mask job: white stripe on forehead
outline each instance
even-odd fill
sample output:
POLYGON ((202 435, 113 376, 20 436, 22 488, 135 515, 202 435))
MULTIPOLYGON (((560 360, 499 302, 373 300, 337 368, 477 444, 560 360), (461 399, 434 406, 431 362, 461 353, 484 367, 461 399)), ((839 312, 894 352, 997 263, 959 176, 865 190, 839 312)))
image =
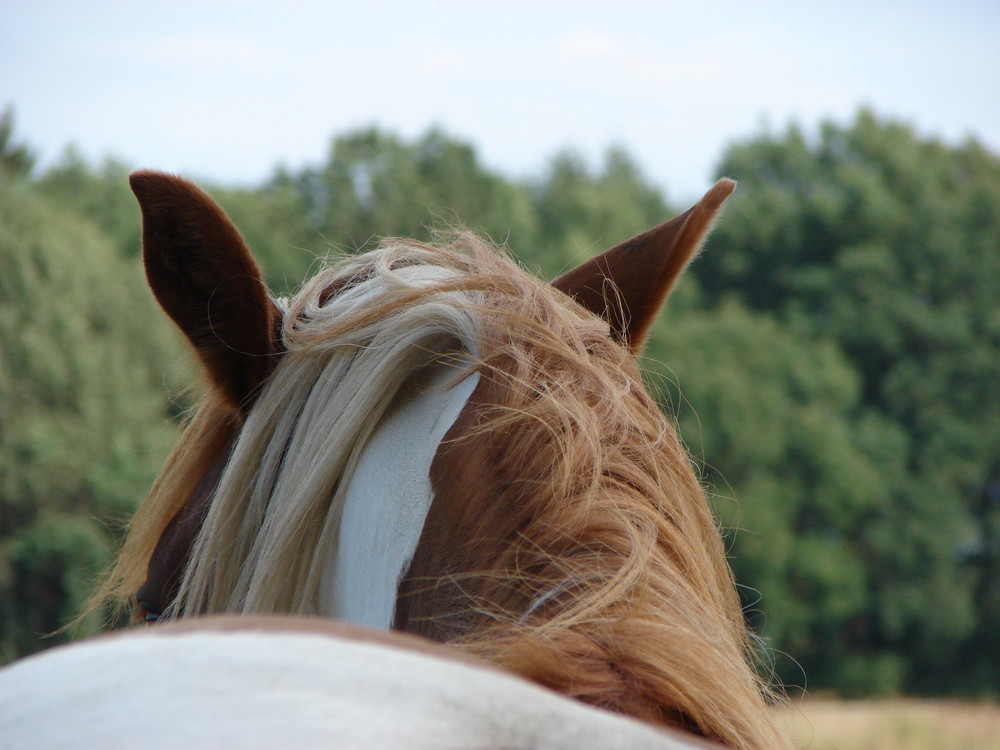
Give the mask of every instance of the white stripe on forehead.
POLYGON ((398 587, 416 550, 433 497, 429 475, 431 464, 444 436, 459 415, 480 380, 477 372, 449 388, 458 371, 454 367, 438 366, 426 371, 403 389, 369 439, 353 470, 346 473, 350 478, 340 523, 338 544, 329 556, 321 588, 320 613, 372 628, 390 629, 393 619, 398 587))

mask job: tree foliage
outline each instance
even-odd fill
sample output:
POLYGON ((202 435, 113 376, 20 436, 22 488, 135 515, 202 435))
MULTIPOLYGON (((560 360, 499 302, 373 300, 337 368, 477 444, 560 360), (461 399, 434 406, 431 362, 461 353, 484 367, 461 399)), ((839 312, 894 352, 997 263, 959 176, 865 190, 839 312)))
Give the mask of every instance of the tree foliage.
MULTIPOLYGON (((856 503, 836 503, 820 524, 830 535, 847 540, 852 558, 864 565, 863 598, 839 616, 818 607, 811 645, 788 648, 822 681, 847 680, 846 672, 864 672, 853 661, 894 662, 895 681, 887 686, 931 689, 942 684, 942 672, 967 662, 950 677, 958 683, 972 671, 1000 675, 997 585, 1000 413, 1000 160, 973 140, 955 147, 918 136, 908 125, 883 121, 863 110, 848 127, 824 123, 813 139, 794 126, 781 136, 764 135, 729 147, 718 170, 741 181, 740 193, 695 272, 709 298, 734 299, 811 341, 828 341, 842 352, 859 383, 858 399, 841 407, 851 442, 871 460, 875 473, 861 472, 838 460, 833 467, 846 484, 868 488, 856 503)), ((799 497, 809 505, 819 505, 829 484, 817 475, 799 497)), ((811 528, 812 520, 798 518, 792 527, 802 534, 811 528)))
POLYGON ((141 272, 87 217, 48 201, 26 178, 0 174, 0 372, 0 657, 11 658, 65 637, 44 641, 39 638, 65 625, 86 595, 90 580, 106 563, 114 542, 111 527, 124 521, 147 490, 150 477, 168 450, 173 433, 164 420, 167 408, 163 377, 175 355, 175 342, 142 287, 141 272))
MULTIPOLYGON (((646 360, 714 494, 750 622, 777 654, 777 672, 786 680, 853 694, 902 691, 996 693, 1000 685, 1000 159, 974 140, 952 146, 862 110, 851 124, 760 134, 729 146, 717 170, 741 183, 707 249, 654 329, 646 360)), ((15 141, 11 113, 0 119, 0 494, 0 659, 38 649, 38 635, 65 624, 116 542, 107 525, 135 508, 169 445, 178 407, 177 343, 145 291, 138 262, 140 224, 121 163, 88 164, 70 148, 56 165, 34 176, 32 151, 15 141)), ((211 188, 242 229, 276 291, 289 291, 330 251, 353 251, 389 234, 427 239, 459 223, 517 249, 526 265, 549 277, 675 213, 624 150, 613 147, 595 168, 570 151, 557 154, 535 179, 514 181, 484 166, 472 146, 435 129, 410 142, 374 127, 335 137, 325 163, 296 170, 281 168, 257 188, 211 188)))

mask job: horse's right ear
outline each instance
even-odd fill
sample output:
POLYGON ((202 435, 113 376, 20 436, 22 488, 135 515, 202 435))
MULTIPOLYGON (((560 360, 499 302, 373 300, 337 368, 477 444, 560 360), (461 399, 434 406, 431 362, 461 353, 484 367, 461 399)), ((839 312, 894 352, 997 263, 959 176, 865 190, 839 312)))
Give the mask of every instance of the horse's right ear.
POLYGON ((218 204, 195 185, 178 177, 151 171, 141 171, 130 174, 129 183, 141 207, 143 222, 143 257, 148 282, 159 303, 189 340, 206 369, 208 377, 234 407, 246 411, 280 355, 277 332, 281 315, 268 293, 259 270, 238 230, 218 204))

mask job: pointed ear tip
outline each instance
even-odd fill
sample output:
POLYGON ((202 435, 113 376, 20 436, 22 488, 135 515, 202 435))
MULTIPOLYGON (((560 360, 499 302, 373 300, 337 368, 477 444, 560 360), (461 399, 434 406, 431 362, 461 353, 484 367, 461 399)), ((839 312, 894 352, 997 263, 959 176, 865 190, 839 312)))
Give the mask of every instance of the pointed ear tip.
POLYGON ((128 179, 130 184, 143 183, 147 182, 153 179, 161 178, 167 175, 163 173, 155 170, 147 169, 140 169, 134 171, 129 174, 128 179))
POLYGON ((737 185, 736 181, 729 178, 721 178, 715 184, 705 195, 701 201, 714 207, 719 205, 729 197, 735 190, 737 185))
POLYGON ((157 188, 165 188, 176 184, 183 181, 183 179, 160 171, 148 169, 141 169, 132 172, 128 178, 129 185, 133 193, 139 198, 149 194, 153 190, 157 188))
POLYGON ((163 178, 164 174, 151 170, 143 169, 132 172, 129 176, 128 180, 130 188, 136 197, 140 198, 144 195, 158 182, 163 178))

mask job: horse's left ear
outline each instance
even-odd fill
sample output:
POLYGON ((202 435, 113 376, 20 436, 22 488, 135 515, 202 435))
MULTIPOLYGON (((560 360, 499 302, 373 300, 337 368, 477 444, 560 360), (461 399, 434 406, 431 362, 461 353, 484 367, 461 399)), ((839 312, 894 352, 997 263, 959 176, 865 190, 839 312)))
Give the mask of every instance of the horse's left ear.
POLYGON ((736 187, 734 180, 720 179, 696 205, 684 213, 591 259, 553 281, 553 286, 571 296, 584 307, 607 320, 613 336, 634 352, 640 351, 655 317, 680 275, 697 253, 720 211, 722 204, 736 187))
POLYGON ((268 293, 261 274, 237 228, 212 198, 187 180, 158 172, 141 171, 130 174, 129 183, 140 205, 143 218, 143 257, 148 282, 161 306, 183 332, 199 356, 211 382, 234 408, 246 411, 280 355, 277 330, 281 315, 268 293))

